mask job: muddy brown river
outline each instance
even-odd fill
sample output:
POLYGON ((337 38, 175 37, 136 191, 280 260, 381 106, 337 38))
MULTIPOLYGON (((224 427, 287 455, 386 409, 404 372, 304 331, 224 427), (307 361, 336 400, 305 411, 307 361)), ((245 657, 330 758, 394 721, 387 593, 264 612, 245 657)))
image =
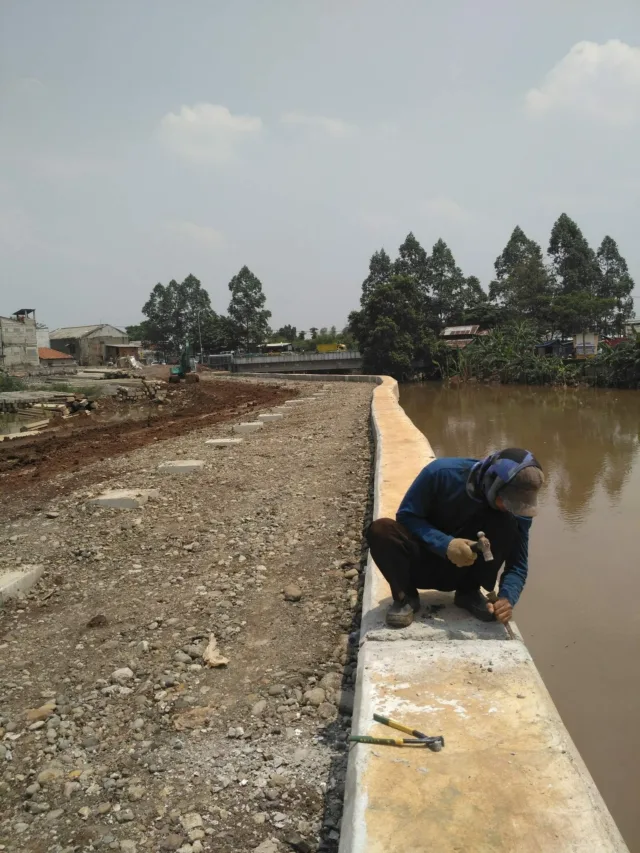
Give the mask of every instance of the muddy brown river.
POLYGON ((401 386, 401 404, 416 425, 425 433, 437 456, 480 456, 501 447, 518 446, 532 450, 544 467, 547 479, 539 513, 532 528, 528 581, 514 617, 566 725, 622 833, 632 853, 640 852, 640 391, 566 390, 526 387, 489 387, 473 385, 448 390, 433 382, 401 386))

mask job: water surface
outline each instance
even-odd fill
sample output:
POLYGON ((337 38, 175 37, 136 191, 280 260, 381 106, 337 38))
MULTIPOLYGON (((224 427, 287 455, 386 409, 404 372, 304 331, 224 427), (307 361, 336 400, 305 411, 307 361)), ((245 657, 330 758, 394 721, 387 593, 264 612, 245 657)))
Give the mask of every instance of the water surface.
POLYGON ((566 390, 527 387, 474 385, 448 389, 434 383, 402 385, 400 402, 411 419, 427 436, 437 456, 479 456, 506 446, 522 446, 534 452, 545 469, 547 481, 531 534, 529 579, 514 616, 557 707, 632 853, 640 853, 640 391, 566 390))

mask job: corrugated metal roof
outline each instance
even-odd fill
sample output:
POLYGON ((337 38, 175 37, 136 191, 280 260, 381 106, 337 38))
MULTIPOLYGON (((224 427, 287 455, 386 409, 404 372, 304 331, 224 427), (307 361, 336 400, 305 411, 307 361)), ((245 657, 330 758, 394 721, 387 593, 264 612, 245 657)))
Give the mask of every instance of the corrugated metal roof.
POLYGON ((39 347, 38 352, 39 358, 43 360, 50 360, 57 359, 72 360, 72 356, 47 347, 39 347))
MULTIPOLYGON (((119 328, 107 323, 102 323, 100 324, 72 327, 63 327, 55 330, 50 333, 50 339, 78 338, 82 338, 98 330, 107 326, 114 328, 119 328)), ((125 331, 118 329, 125 336, 125 331)))
POLYGON ((105 324, 94 324, 96 325, 91 325, 71 327, 64 327, 54 330, 50 334, 50 339, 75 338, 81 338, 90 333, 102 327, 105 324))
POLYGON ((446 337, 453 336, 468 336, 477 334, 479 329, 479 325, 466 325, 464 326, 457 326, 445 327, 441 333, 441 335, 446 337))

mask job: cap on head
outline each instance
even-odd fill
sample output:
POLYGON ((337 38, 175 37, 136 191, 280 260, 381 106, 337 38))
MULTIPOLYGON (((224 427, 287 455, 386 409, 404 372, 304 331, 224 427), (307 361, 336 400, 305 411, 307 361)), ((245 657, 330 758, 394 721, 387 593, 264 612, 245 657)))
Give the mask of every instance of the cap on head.
POLYGON ((539 490, 544 482, 544 475, 538 461, 529 451, 518 448, 508 448, 488 456, 482 463, 479 478, 482 489, 490 506, 497 508, 496 500, 499 497, 504 508, 515 515, 529 517, 537 515, 537 499, 539 490))

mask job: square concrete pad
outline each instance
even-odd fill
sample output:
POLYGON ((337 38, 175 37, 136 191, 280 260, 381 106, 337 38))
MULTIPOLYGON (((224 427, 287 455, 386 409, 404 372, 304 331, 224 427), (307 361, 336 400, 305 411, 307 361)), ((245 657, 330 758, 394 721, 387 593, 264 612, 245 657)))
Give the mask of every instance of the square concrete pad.
POLYGON ((156 489, 146 490, 126 490, 110 490, 103 493, 88 501, 88 505, 119 509, 125 509, 138 508, 146 504, 148 500, 158 498, 159 493, 156 489))
POLYGON ((174 474, 191 473, 200 470, 204 467, 205 463, 201 460, 186 460, 167 461, 162 463, 158 466, 158 470, 163 473, 176 473, 174 474))
POLYGON ((355 745, 351 754, 340 850, 344 853, 395 853, 402 850, 419 853, 611 853, 626 849, 536 670, 525 646, 519 642, 494 643, 483 641, 431 643, 409 641, 400 643, 367 642, 361 650, 358 669, 358 699, 352 730, 357 733, 393 737, 393 730, 372 721, 374 711, 431 735, 444 735, 446 748, 436 754, 426 749, 355 745))

